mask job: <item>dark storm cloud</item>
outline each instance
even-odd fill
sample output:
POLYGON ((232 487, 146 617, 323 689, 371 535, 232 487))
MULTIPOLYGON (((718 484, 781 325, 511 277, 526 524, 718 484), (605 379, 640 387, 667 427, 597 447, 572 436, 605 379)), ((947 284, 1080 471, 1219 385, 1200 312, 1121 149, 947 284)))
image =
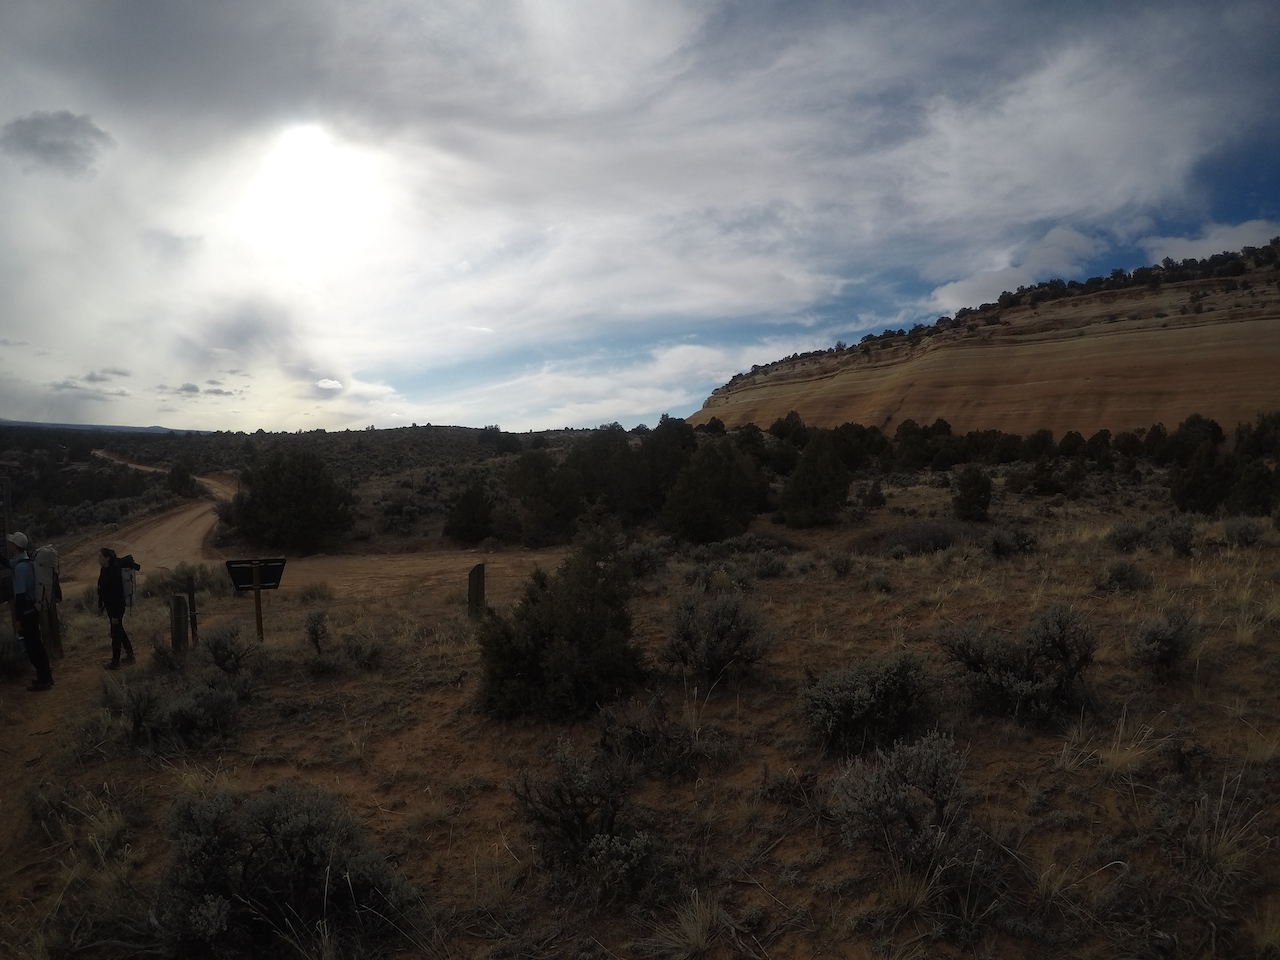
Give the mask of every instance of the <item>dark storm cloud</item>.
POLYGON ((36 112, 5 124, 0 130, 0 151, 17 160, 27 172, 46 168, 71 177, 90 174, 100 155, 114 144, 113 138, 94 124, 89 117, 64 110, 55 112, 36 112))

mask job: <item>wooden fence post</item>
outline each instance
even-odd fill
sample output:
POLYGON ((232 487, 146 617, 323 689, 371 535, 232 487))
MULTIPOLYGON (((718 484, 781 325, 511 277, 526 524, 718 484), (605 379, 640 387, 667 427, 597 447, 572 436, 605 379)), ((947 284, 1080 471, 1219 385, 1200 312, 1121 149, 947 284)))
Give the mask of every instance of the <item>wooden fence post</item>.
POLYGON ((183 594, 173 594, 171 604, 171 647, 174 653, 182 653, 187 647, 189 619, 187 604, 187 597, 183 594))
POLYGON ((483 615, 486 608, 485 599, 485 563, 479 563, 474 566, 469 573, 468 612, 470 618, 477 619, 483 615))

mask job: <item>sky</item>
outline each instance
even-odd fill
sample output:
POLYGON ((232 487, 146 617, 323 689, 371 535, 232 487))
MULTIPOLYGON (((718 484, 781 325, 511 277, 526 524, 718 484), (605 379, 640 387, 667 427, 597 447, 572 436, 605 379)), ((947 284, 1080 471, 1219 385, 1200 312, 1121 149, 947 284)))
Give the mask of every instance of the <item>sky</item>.
POLYGON ((0 419, 212 430, 326 430, 433 423, 535 430, 691 415, 714 388, 753 365, 947 314, 1022 285, 1267 243, 1280 229, 1280 18, 1266 2, 924 2, 581 0, 0 0, 0 419))

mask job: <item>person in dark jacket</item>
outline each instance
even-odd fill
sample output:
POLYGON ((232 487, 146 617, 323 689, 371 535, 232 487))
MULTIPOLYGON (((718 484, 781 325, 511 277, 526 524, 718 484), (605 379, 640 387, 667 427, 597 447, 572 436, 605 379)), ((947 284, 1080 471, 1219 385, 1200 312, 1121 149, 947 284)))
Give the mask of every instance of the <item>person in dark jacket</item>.
POLYGON ((112 655, 110 659, 103 662, 105 669, 116 670, 120 669, 122 649, 124 654, 124 663, 131 664, 135 662, 134 652, 129 638, 123 626, 123 620, 126 604, 120 561, 112 549, 103 546, 98 555, 100 570, 98 581, 98 604, 100 613, 105 612, 109 620, 112 655))
POLYGON ((13 573, 14 605, 21 631, 20 637, 26 653, 36 672, 36 679, 27 689, 33 691, 47 691, 54 685, 49 660, 42 638, 40 626, 40 615, 36 602, 36 578, 33 559, 27 554, 28 540, 22 532, 16 532, 7 536, 8 545, 13 555, 8 561, 13 573))

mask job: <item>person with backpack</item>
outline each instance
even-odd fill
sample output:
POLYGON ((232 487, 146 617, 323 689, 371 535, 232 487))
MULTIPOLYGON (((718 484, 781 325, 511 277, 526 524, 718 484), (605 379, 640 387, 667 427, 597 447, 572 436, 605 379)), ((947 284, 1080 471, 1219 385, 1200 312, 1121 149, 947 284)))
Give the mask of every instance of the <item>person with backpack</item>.
POLYGON ((124 654, 124 663, 131 664, 135 662, 135 655, 129 638, 123 626, 123 618, 128 602, 132 599, 125 587, 126 570, 131 573, 139 568, 130 557, 119 558, 111 548, 101 547, 98 557, 100 569, 98 580, 98 599, 99 613, 105 612, 109 620, 112 655, 110 659, 103 662, 104 669, 115 670, 120 669, 122 649, 124 654))
POLYGON ((11 556, 9 562, 13 577, 13 601, 20 628, 19 639, 36 672, 36 679, 27 689, 34 692, 48 691, 54 685, 49 660, 42 638, 40 624, 40 613, 37 604, 37 579, 33 560, 27 553, 28 539, 22 532, 16 532, 6 537, 11 556))

